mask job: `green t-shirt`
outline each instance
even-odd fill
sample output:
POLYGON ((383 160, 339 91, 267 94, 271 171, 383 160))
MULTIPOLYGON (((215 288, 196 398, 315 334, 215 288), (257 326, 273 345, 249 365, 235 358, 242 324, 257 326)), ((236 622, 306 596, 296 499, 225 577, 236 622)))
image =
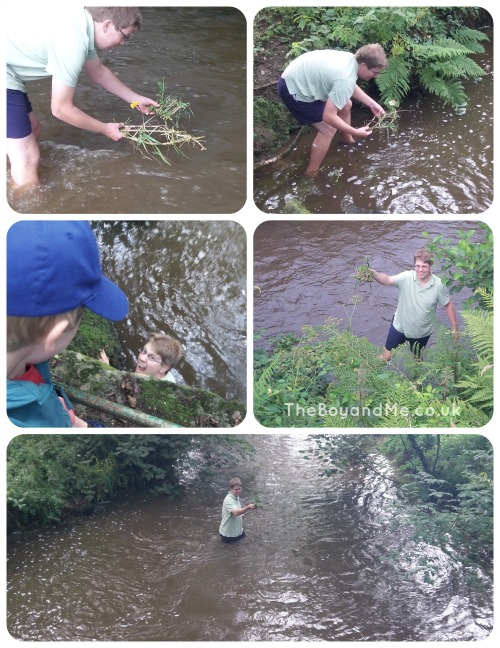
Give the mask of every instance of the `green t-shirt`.
POLYGON ((435 319, 435 314, 438 302, 443 306, 447 305, 450 299, 448 291, 437 276, 432 274, 429 282, 424 288, 419 284, 415 270, 403 272, 393 277, 395 284, 399 290, 399 300, 393 323, 394 327, 408 338, 420 338, 431 334, 435 319))
POLYGON ((219 529, 220 534, 226 537, 239 537, 243 532, 243 522, 241 514, 238 516, 232 515, 231 511, 236 508, 236 509, 241 508, 241 504, 239 498, 234 496, 230 491, 224 499, 222 507, 222 520, 219 529))
POLYGON ((28 10, 22 3, 9 6, 7 36, 7 88, 26 92, 25 82, 53 76, 69 87, 76 87, 79 75, 86 61, 97 56, 94 43, 94 22, 89 13, 82 7, 69 7, 62 4, 52 9, 43 4, 31 4, 28 10))
POLYGON ((317 50, 302 54, 289 64, 282 75, 285 80, 289 92, 297 101, 310 102, 319 100, 326 102, 328 97, 340 111, 351 98, 355 89, 357 81, 358 64, 353 54, 334 50, 317 50))

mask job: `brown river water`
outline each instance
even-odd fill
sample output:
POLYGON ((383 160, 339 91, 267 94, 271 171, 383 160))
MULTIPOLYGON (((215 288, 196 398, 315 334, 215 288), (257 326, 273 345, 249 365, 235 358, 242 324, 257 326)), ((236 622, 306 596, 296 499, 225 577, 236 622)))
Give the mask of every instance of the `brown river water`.
POLYGON ((492 577, 477 567, 473 574, 482 584, 482 590, 472 590, 455 558, 423 544, 417 544, 390 527, 394 514, 391 505, 399 495, 390 477, 393 469, 381 455, 373 455, 379 475, 366 475, 355 470, 331 479, 321 478, 315 460, 306 461, 300 452, 310 447, 306 435, 249 435, 257 450, 252 458, 227 465, 212 478, 186 473, 184 494, 175 501, 157 497, 135 496, 103 511, 60 528, 10 536, 8 554, 8 630, 14 638, 27 641, 383 641, 467 641, 485 639, 492 629, 492 577), (232 473, 240 475, 243 485, 242 503, 259 498, 260 507, 245 516, 246 539, 226 546, 218 536, 221 505, 232 473), (434 583, 428 583, 414 568, 424 556, 437 568, 434 583))
POLYGON ((128 317, 117 324, 116 329, 124 352, 123 369, 134 370, 138 354, 150 333, 160 331, 176 337, 183 344, 184 356, 173 372, 179 383, 212 391, 225 398, 246 400, 247 303, 246 253, 247 245, 245 230, 233 221, 157 220, 151 221, 92 221, 99 244, 105 274, 118 283, 130 299, 128 317))
MULTIPOLYGON (((192 115, 181 122, 182 128, 195 136, 204 137, 206 151, 186 147, 183 154, 170 154, 171 167, 144 156, 124 140, 118 142, 69 126, 50 115, 50 79, 29 83, 28 92, 35 111, 40 116, 44 129, 41 140, 40 188, 23 194, 8 192, 9 203, 18 213, 83 214, 191 214, 236 213, 246 202, 246 69, 246 19, 241 11, 230 7, 146 7, 141 9, 144 19, 143 27, 126 45, 101 54, 102 61, 131 88, 151 98, 156 96, 158 82, 164 80, 167 92, 189 103, 192 115)), ((82 72, 75 96, 75 105, 103 121, 124 121, 137 117, 126 103, 88 82, 82 72)))

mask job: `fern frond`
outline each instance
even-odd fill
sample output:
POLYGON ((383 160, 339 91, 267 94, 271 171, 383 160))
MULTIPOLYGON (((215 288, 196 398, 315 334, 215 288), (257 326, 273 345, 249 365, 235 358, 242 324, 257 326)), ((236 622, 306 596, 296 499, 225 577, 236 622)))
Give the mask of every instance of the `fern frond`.
POLYGON ((461 27, 453 32, 452 36, 455 41, 460 43, 467 47, 471 51, 475 53, 484 53, 484 48, 480 43, 484 41, 488 41, 489 37, 485 34, 477 30, 466 27, 461 27))
POLYGON ((454 78, 465 77, 473 79, 477 79, 486 74, 486 72, 476 63, 472 59, 465 57, 455 57, 431 65, 436 73, 446 77, 454 78))
POLYGON ((413 53, 415 57, 421 60, 427 61, 443 60, 461 56, 465 56, 475 53, 465 46, 449 38, 447 39, 441 39, 425 44, 417 44, 413 45, 413 53))
POLYGON ((419 79, 422 85, 427 91, 440 97, 445 103, 453 106, 466 104, 467 100, 467 96, 464 90, 462 83, 456 80, 446 80, 437 75, 432 67, 428 66, 420 71, 419 79))
POLYGON ((485 362, 489 364, 493 362, 493 341, 494 323, 493 312, 480 309, 473 309, 462 312, 466 327, 466 332, 470 337, 475 350, 479 356, 484 356, 485 362))
POLYGON ((399 104, 410 90, 411 66, 407 59, 400 57, 392 57, 389 61, 386 70, 377 78, 376 82, 383 99, 386 103, 391 100, 396 100, 399 104))
POLYGON ((486 289, 479 287, 473 292, 480 295, 484 308, 489 311, 493 311, 494 305, 494 301, 493 294, 486 289))

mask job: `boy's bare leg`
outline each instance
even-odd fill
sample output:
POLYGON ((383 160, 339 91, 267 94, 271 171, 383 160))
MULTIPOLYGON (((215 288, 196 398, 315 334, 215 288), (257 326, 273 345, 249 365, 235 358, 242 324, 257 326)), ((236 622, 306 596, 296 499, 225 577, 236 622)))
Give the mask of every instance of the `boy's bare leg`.
POLYGON ((320 122, 312 125, 317 129, 318 132, 312 144, 309 163, 305 174, 310 177, 314 177, 320 169, 321 164, 327 153, 333 138, 337 130, 325 122, 320 122))
POLYGON ((20 187, 39 183, 38 168, 40 156, 39 147, 37 141, 40 136, 42 128, 40 122, 34 112, 29 114, 32 128, 32 133, 26 137, 18 139, 7 138, 6 152, 9 159, 11 170, 11 178, 14 184, 20 187))

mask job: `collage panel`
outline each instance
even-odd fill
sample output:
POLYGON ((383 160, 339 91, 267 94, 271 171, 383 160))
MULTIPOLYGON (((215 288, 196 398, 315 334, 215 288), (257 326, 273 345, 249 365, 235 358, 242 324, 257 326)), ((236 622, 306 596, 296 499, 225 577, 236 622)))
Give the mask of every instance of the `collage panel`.
POLYGON ((54 21, 52 10, 34 4, 28 13, 23 2, 9 6, 8 61, 8 175, 7 198, 10 207, 19 214, 233 214, 240 210, 246 201, 247 23, 242 11, 233 7, 89 7, 67 5, 57 8, 58 21, 54 21))
POLYGON ((266 221, 257 228, 254 240, 254 415, 261 424, 270 428, 475 428, 486 426, 493 414, 493 232, 481 221, 361 221, 299 221, 266 221))
POLYGON ((484 213, 493 203, 493 17, 482 7, 300 6, 274 6, 261 9, 254 19, 254 202, 265 215, 292 214, 336 215, 343 214, 407 214, 474 215, 484 213))
POLYGON ((88 435, 18 435, 9 442, 9 519, 7 627, 13 639, 25 641, 183 641, 194 642, 327 641, 371 642, 480 641, 492 631, 492 501, 493 451, 490 440, 480 434, 322 434, 311 437, 301 432, 292 434, 218 435, 88 435), (50 523, 29 533, 30 525, 45 520, 50 523), (240 530, 228 526, 230 510, 234 523, 240 530))
POLYGON ((84 221, 40 220, 14 222, 7 235, 7 414, 12 424, 24 428, 111 427, 162 428, 194 428, 236 427, 246 415, 246 280, 246 233, 240 225, 231 221, 84 221))

